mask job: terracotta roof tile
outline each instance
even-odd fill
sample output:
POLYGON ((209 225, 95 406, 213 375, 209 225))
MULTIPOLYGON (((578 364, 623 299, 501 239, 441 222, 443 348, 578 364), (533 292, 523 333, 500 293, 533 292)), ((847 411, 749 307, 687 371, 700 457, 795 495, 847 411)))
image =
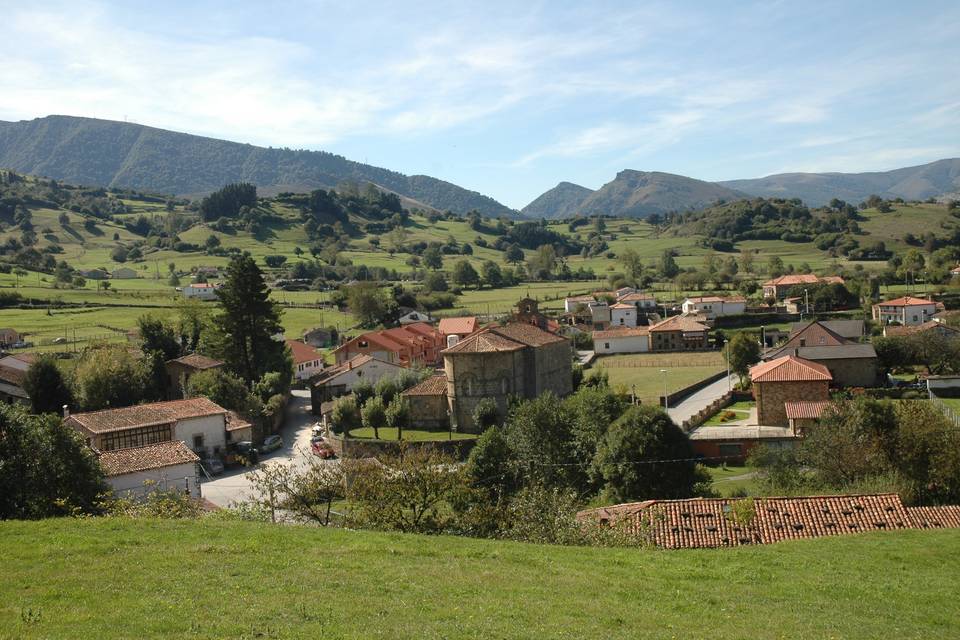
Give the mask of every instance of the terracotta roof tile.
POLYGON ((205 397, 144 404, 115 409, 73 414, 66 418, 65 422, 81 426, 94 433, 103 433, 122 430, 136 427, 171 423, 179 420, 227 413, 225 409, 205 397))
POLYGON ((565 341, 567 339, 530 324, 520 323, 510 323, 501 327, 489 327, 462 340, 455 345, 444 350, 443 353, 514 351, 529 346, 535 347, 565 341))
POLYGON ((625 328, 617 328, 606 330, 594 331, 592 335, 594 340, 603 339, 610 339, 634 337, 645 336, 649 336, 649 329, 646 327, 627 327, 625 328))
POLYGON ((709 331, 709 327, 687 316, 679 315, 665 319, 649 328, 649 332, 667 332, 671 331, 694 332, 705 332, 709 331))
POLYGON ((784 382, 832 380, 832 376, 829 371, 824 365, 790 355, 758 364, 750 369, 750 377, 752 382, 784 382))
POLYGON ((0 380, 7 383, 18 387, 22 387, 23 379, 27 371, 25 371, 6 366, 0 365, 0 380))
POLYGON ((439 323, 438 327, 440 332, 445 335, 458 335, 462 336, 473 333, 479 328, 479 322, 474 315, 469 317, 442 318, 439 323))
POLYGON ((447 380, 445 375, 432 376, 412 387, 404 391, 402 395, 407 396, 425 396, 446 395, 447 391, 447 380))
POLYGON ((882 302, 875 305, 880 307, 890 306, 899 307, 935 305, 934 301, 927 299, 908 296, 905 296, 891 300, 882 302))
POLYGON ((301 364, 318 360, 322 362, 323 358, 322 354, 311 346, 299 341, 286 339, 285 341, 291 352, 293 358, 294 364, 301 364))
POLYGON ((831 401, 792 401, 784 403, 786 414, 788 419, 819 419, 825 410, 833 404, 831 401))
POLYGON ((908 507, 907 510, 912 522, 916 528, 960 528, 960 506, 954 505, 940 506, 908 507))
POLYGON ((884 336, 898 336, 911 335, 931 330, 935 330, 948 333, 960 333, 960 330, 935 320, 931 320, 917 325, 893 326, 884 326, 884 336))
POLYGON ((104 473, 108 477, 184 464, 198 461, 199 457, 181 441, 172 441, 142 447, 122 449, 99 453, 99 460, 104 473))

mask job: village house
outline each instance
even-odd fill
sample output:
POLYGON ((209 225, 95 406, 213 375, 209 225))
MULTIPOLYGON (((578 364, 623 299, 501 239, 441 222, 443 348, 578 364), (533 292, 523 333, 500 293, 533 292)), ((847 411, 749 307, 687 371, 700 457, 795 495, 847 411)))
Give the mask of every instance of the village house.
POLYGON ((433 323, 433 318, 427 313, 415 310, 410 310, 398 317, 398 323, 401 325, 407 325, 415 323, 433 323))
POLYGON ((0 358, 0 366, 7 367, 25 372, 37 361, 38 357, 36 353, 30 352, 23 352, 8 355, 0 358))
POLYGON ((65 417, 64 424, 78 431, 92 448, 100 452, 143 447, 159 443, 183 441, 202 458, 218 455, 224 450, 226 442, 226 422, 227 410, 205 397, 151 403, 114 409, 72 414, 65 417))
POLYGON ((354 384, 363 379, 373 384, 384 377, 395 377, 405 368, 401 365, 380 359, 372 355, 366 354, 361 354, 341 364, 327 368, 311 381, 311 392, 312 410, 314 414, 320 415, 322 404, 342 395, 350 393, 354 384))
POLYGON ((414 428, 425 429, 446 429, 450 427, 449 406, 447 397, 448 383, 445 374, 430 377, 418 384, 404 391, 401 395, 406 399, 409 409, 409 421, 414 428))
POLYGON ((324 367, 323 355, 312 347, 302 342, 287 339, 285 342, 290 349, 293 361, 295 378, 299 381, 307 380, 322 371, 324 367))
POLYGON ((83 278, 90 280, 104 280, 108 279, 110 274, 106 270, 98 268, 85 270, 81 269, 77 271, 83 278))
POLYGON ((305 332, 303 338, 303 342, 315 348, 325 348, 333 346, 338 337, 336 329, 332 328, 322 328, 318 327, 305 332))
POLYGON ((833 402, 826 400, 806 400, 804 401, 797 401, 785 402, 784 407, 788 420, 790 429, 795 436, 803 436, 806 431, 818 423, 826 410, 833 406, 833 402))
POLYGON ((0 331, 0 347, 4 348, 8 348, 15 344, 19 343, 22 339, 20 334, 14 328, 2 328, 0 331))
POLYGON ((406 366, 433 366, 438 360, 440 351, 444 345, 440 331, 431 325, 424 323, 415 323, 402 327, 365 333, 346 342, 334 351, 336 365, 342 364, 356 356, 364 354, 371 355, 380 360, 406 366))
POLYGON ((786 412, 785 404, 790 402, 807 401, 824 401, 829 399, 829 385, 833 378, 828 369, 824 365, 791 355, 787 355, 776 359, 755 365, 749 371, 757 410, 757 421, 759 425, 769 426, 790 427, 790 422, 786 412))
POLYGON ((438 329, 442 337, 444 347, 448 347, 476 332, 480 327, 478 319, 474 316, 443 318, 439 321, 438 329))
POLYGON ((127 267, 120 267, 113 270, 111 274, 111 279, 135 279, 139 277, 138 273, 134 269, 127 267))
POLYGON ((621 296, 617 300, 618 303, 633 305, 640 313, 654 313, 657 309, 657 303, 655 297, 651 295, 637 292, 634 291, 621 296))
MULTIPOLYGON (((831 332, 847 340, 857 342, 862 340, 865 335, 865 325, 863 320, 857 319, 850 320, 818 320, 817 323, 831 332)), ((811 321, 803 321, 790 324, 790 338, 810 326, 811 321)))
POLYGON ((474 334, 442 352, 447 382, 447 398, 453 426, 463 432, 474 432, 473 412, 478 402, 485 398, 494 399, 502 416, 506 415, 508 399, 512 396, 529 399, 538 397, 548 391, 562 397, 572 392, 572 350, 568 339, 526 323, 510 323, 501 327, 489 327, 474 334))
POLYGON ((165 362, 165 369, 168 380, 168 394, 171 399, 178 399, 184 397, 190 378, 197 373, 222 367, 225 363, 199 354, 193 353, 165 362))
POLYGON ((594 329, 603 330, 607 328, 611 325, 611 312, 610 305, 605 301, 598 301, 589 306, 591 317, 591 322, 594 329))
POLYGON ((784 299, 794 287, 811 286, 822 284, 844 284, 843 278, 838 276, 833 276, 819 277, 813 274, 788 274, 767 281, 763 283, 763 297, 779 300, 784 299))
POLYGON ((194 498, 200 498, 200 493, 198 456, 181 441, 169 441, 133 448, 128 448, 99 452, 98 458, 106 480, 116 495, 121 497, 140 498, 152 490, 178 490, 194 498))
POLYGON ((709 327, 688 317, 680 315, 668 318, 649 327, 650 351, 680 351, 703 350, 708 347, 708 339, 709 327))
POLYGON ((645 542, 667 549, 718 548, 777 543, 782 541, 903 529, 960 528, 960 506, 905 507, 897 493, 886 494, 784 497, 756 497, 747 502, 737 498, 700 498, 673 500, 650 500, 585 510, 577 513, 577 520, 622 526, 645 542))
POLYGON ((611 326, 616 327, 637 327, 637 310, 634 305, 623 303, 617 303, 610 307, 611 321, 611 326))
POLYGON ((649 329, 645 327, 635 327, 631 328, 613 328, 601 331, 594 331, 592 335, 595 353, 598 355, 644 353, 650 351, 649 338, 649 329))
POLYGON ((883 325, 893 324, 895 323, 906 326, 923 324, 932 319, 937 312, 943 310, 943 305, 928 299, 907 296, 872 305, 872 316, 873 320, 883 325))
POLYGON ((579 295, 577 296, 567 297, 564 301, 564 309, 566 313, 571 313, 576 311, 581 308, 589 308, 590 305, 596 302, 594 296, 590 295, 579 295))
POLYGON ((23 387, 23 380, 26 374, 25 370, 0 365, 0 402, 10 404, 17 403, 27 405, 31 402, 27 393, 23 387))
POLYGON ((205 301, 217 300, 217 290, 220 284, 198 283, 192 283, 183 287, 182 291, 184 298, 191 299, 197 299, 205 301))
POLYGON ((878 383, 879 368, 877 355, 873 344, 851 341, 830 330, 823 322, 814 321, 793 333, 784 344, 763 354, 763 360, 774 360, 787 355, 793 355, 826 366, 830 372, 835 386, 842 387, 872 387, 878 383))
POLYGON ((242 417, 234 411, 228 409, 227 413, 225 427, 226 435, 225 439, 227 444, 253 440, 253 424, 242 417))
POLYGON ((884 325, 883 330, 884 337, 902 337, 932 332, 944 338, 954 338, 960 336, 960 329, 951 326, 940 322, 935 319, 916 325, 884 325))
POLYGON ((681 308, 684 314, 701 314, 708 320, 713 320, 718 317, 745 314, 747 300, 742 297, 734 297, 726 298, 715 296, 688 297, 683 301, 681 308))
POLYGON ((535 326, 545 331, 554 332, 559 331, 559 323, 555 320, 549 318, 539 311, 539 303, 533 299, 528 297, 520 300, 517 304, 511 318, 512 323, 526 324, 535 326))

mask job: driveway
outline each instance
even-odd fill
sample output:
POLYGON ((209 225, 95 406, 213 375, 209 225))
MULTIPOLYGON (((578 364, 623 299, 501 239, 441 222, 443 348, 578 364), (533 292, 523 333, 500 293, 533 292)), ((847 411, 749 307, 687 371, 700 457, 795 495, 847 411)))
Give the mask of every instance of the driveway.
MULTIPOLYGON (((283 438, 284 444, 282 448, 261 457, 261 464, 268 462, 290 464, 311 456, 310 447, 311 428, 317 418, 310 412, 311 406, 309 390, 294 390, 286 411, 284 424, 280 432, 283 438)), ((232 503, 247 501, 254 497, 250 481, 245 476, 252 468, 239 467, 227 469, 222 475, 201 482, 201 495, 218 506, 227 507, 232 503)))
POLYGON ((678 426, 714 401, 722 396, 735 385, 738 380, 736 375, 731 374, 729 378, 722 378, 688 397, 674 407, 669 407, 667 412, 671 418, 678 426))

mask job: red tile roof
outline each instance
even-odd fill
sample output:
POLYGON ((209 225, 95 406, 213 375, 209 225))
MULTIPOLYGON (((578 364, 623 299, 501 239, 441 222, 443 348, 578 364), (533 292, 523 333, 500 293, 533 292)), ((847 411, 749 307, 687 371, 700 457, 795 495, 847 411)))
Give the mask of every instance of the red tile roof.
POLYGON ((666 319, 648 328, 650 332, 665 332, 680 331, 689 333, 698 332, 709 332, 709 327, 687 316, 681 315, 677 315, 666 319))
POLYGON ((917 306, 936 305, 934 301, 927 299, 908 296, 902 297, 887 301, 881 302, 875 305, 880 307, 891 306, 898 307, 917 306))
POLYGON ((907 511, 913 523, 916 528, 960 528, 960 506, 954 505, 947 505, 943 506, 908 507, 907 511))
POLYGON ((221 361, 204 356, 200 354, 193 353, 174 359, 168 362, 175 362, 194 369, 201 370, 216 368, 225 364, 221 361))
POLYGON ((784 497, 725 499, 653 500, 585 511, 578 514, 578 519, 615 522, 627 517, 630 530, 660 547, 671 549, 725 547, 755 544, 768 544, 790 539, 799 539, 873 531, 917 528, 897 494, 874 495, 784 497))
POLYGON ((610 339, 634 337, 645 336, 649 336, 649 329, 646 327, 627 327, 625 328, 615 328, 607 330, 594 331, 592 335, 594 340, 603 339, 610 339))
POLYGON ((510 323, 501 327, 489 327, 462 340, 455 345, 444 350, 443 354, 475 352, 503 352, 519 350, 527 346, 536 347, 559 342, 566 342, 566 338, 541 329, 531 324, 519 323, 510 323))
POLYGON ((612 309, 634 309, 635 305, 619 302, 609 307, 612 309))
POLYGON ((833 404, 831 401, 791 401, 784 403, 786 414, 788 419, 819 419, 825 410, 833 404))
POLYGON ((26 371, 5 366, 0 365, 0 381, 5 382, 14 386, 21 387, 26 371))
POLYGON ((442 318, 438 326, 440 333, 446 336, 453 335, 465 336, 475 332, 479 327, 479 323, 477 318, 473 316, 468 317, 442 318))
POLYGON ((285 341, 288 347, 290 348, 294 363, 297 365, 323 359, 323 355, 311 346, 299 341, 287 339, 285 341))
POLYGON ((122 449, 99 453, 99 461, 105 475, 109 477, 179 465, 198 461, 199 457, 181 441, 172 441, 142 447, 122 449))
POLYGON ((447 395, 447 380, 445 375, 439 375, 437 376, 431 376, 418 384, 404 391, 401 395, 408 396, 426 396, 447 395))
POLYGON ((144 404, 121 408, 73 414, 66 418, 65 423, 81 426, 93 433, 104 433, 138 427, 170 423, 180 420, 222 414, 227 410, 205 397, 144 404))
POLYGON ((252 423, 246 420, 233 410, 228 410, 226 417, 225 431, 236 431, 246 429, 252 427, 252 423))
POLYGON ((639 293, 635 292, 633 293, 628 293, 624 295, 619 298, 620 302, 642 301, 645 300, 655 300, 654 296, 647 294, 639 293))
POLYGON ((764 362, 756 365, 750 369, 750 377, 752 382, 786 382, 809 381, 832 381, 832 376, 826 366, 791 355, 787 355, 768 362, 764 362))

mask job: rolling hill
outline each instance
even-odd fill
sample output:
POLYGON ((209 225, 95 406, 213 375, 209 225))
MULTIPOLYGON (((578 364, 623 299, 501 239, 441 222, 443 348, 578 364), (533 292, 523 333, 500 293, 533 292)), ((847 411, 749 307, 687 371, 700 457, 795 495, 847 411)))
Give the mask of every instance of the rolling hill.
POLYGON ((801 198, 808 206, 823 206, 835 197, 853 203, 859 203, 873 194, 889 199, 899 197, 909 200, 923 200, 960 192, 960 158, 941 160, 922 165, 881 172, 853 173, 789 173, 772 175, 762 178, 725 181, 718 184, 756 196, 792 198, 801 198))
POLYGON ((645 218, 655 213, 659 214, 690 209, 701 209, 722 200, 734 200, 747 197, 745 193, 713 183, 669 173, 625 170, 618 173, 615 179, 587 197, 577 212, 584 215, 605 215, 638 218, 645 218))
POLYGON ((561 219, 571 217, 577 214, 582 204, 594 191, 585 187, 569 182, 560 182, 557 186, 545 192, 521 210, 523 216, 534 219, 544 218, 549 219, 561 219))
POLYGON ((404 197, 440 209, 463 213, 475 209, 487 217, 514 216, 518 213, 489 197, 430 176, 405 174, 352 161, 327 152, 268 148, 169 131, 130 123, 66 116, 49 116, 28 121, 0 122, 0 167, 80 184, 108 187, 125 187, 155 192, 183 195, 196 195, 208 193, 228 183, 242 181, 254 183, 266 193, 282 191, 302 192, 320 188, 332 188, 345 181, 371 182, 404 197))

